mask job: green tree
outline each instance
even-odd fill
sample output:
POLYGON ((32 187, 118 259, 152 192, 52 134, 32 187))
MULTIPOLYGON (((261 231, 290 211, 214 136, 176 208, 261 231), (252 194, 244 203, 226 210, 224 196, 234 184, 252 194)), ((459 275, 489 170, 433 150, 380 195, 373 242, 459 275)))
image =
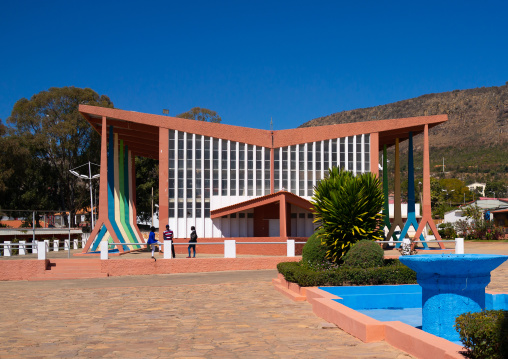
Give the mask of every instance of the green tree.
POLYGON ((371 173, 367 173, 355 175, 351 172, 335 167, 330 169, 328 175, 315 186, 313 196, 311 201, 315 215, 315 222, 322 231, 321 237, 322 243, 328 246, 327 257, 330 261, 338 263, 353 244, 360 240, 379 240, 383 238, 382 214, 380 213, 384 202, 382 186, 378 178, 371 173))
POLYGON ((485 190, 485 194, 487 197, 491 197, 502 198, 508 197, 508 184, 507 182, 499 181, 490 181, 492 182, 487 182, 485 190))
POLYGON ((22 149, 18 152, 22 155, 28 150, 29 158, 23 165, 18 188, 10 188, 18 193, 9 199, 10 208, 65 210, 75 211, 88 206, 85 184, 69 173, 69 169, 90 161, 98 163, 100 156, 100 137, 81 115, 78 110, 79 104, 87 104, 105 107, 114 107, 111 101, 106 95, 99 95, 89 88, 63 87, 61 88, 52 88, 34 95, 30 100, 23 98, 17 101, 7 122, 10 126, 7 132, 10 140, 17 141, 22 149))
POLYGON ((152 187, 153 189, 153 202, 154 204, 158 203, 159 187, 159 169, 158 160, 144 157, 135 157, 136 175, 136 211, 138 218, 145 222, 151 220, 152 209, 154 212, 154 217, 157 212, 156 208, 152 208, 152 187))
POLYGON ((188 111, 175 116, 176 117, 194 120, 200 121, 204 121, 216 123, 221 123, 222 119, 216 112, 205 108, 195 107, 188 111))

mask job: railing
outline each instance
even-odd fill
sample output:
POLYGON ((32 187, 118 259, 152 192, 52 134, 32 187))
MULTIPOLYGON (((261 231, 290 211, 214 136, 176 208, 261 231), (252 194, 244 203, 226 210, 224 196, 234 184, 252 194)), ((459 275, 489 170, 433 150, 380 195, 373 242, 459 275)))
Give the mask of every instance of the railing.
MULTIPOLYGON (((455 254, 464 254, 464 238, 457 238, 454 240, 433 240, 429 243, 433 243, 436 242, 436 243, 443 242, 454 242, 455 244, 455 254)), ((401 241, 376 241, 376 243, 386 243, 396 245, 397 243, 402 244, 410 245, 420 243, 427 243, 428 245, 429 241, 412 241, 408 238, 405 238, 401 241)))
MULTIPOLYGON (((193 244, 201 246, 202 245, 224 245, 224 258, 236 258, 236 244, 287 244, 287 257, 295 257, 295 243, 301 244, 307 242, 296 242, 290 239, 285 242, 237 242, 234 240, 224 240, 224 242, 218 242, 174 243, 170 240, 164 240, 163 249, 164 259, 172 259, 171 245, 186 245, 193 244)), ((109 245, 148 245, 145 243, 108 243, 106 240, 100 243, 100 256, 101 260, 105 260, 109 259, 109 245)))
MULTIPOLYGON (((33 242, 21 241, 17 242, 5 241, 2 243, 0 243, 0 248, 3 247, 3 256, 9 257, 15 255, 12 251, 13 247, 18 247, 18 255, 23 256, 28 254, 27 247, 31 247, 32 255, 38 253, 38 241, 33 242)), ((39 241, 44 243, 45 252, 47 253, 51 251, 57 252, 61 249, 68 251, 68 258, 70 258, 71 242, 72 240, 72 249, 79 249, 79 239, 72 239, 74 240, 64 239, 63 242, 63 246, 60 245, 60 239, 55 239, 53 240, 47 240, 39 241)), ((81 240, 82 247, 85 247, 86 240, 81 240)))

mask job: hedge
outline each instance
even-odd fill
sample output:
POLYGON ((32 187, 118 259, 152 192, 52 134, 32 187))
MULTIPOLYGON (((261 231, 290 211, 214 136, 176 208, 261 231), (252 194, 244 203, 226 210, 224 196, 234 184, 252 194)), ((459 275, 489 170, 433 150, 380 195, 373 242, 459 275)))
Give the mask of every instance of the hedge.
POLYGON ((502 310, 489 310, 481 312, 462 314, 456 318, 455 325, 456 329, 459 333, 461 341, 466 349, 466 352, 461 354, 468 358, 479 359, 497 359, 508 358, 508 311, 502 310))
POLYGON ((338 268, 324 271, 315 271, 298 262, 282 262, 277 265, 278 271, 284 276, 287 281, 295 283, 303 287, 318 286, 337 286, 360 285, 404 284, 416 284, 416 273, 412 270, 397 260, 390 260, 384 267, 366 268, 350 267, 342 266, 338 268))

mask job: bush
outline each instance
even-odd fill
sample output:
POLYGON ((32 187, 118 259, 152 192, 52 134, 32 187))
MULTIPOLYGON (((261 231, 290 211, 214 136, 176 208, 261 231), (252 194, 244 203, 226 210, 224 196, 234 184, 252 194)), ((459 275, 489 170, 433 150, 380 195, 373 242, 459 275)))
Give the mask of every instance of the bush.
POLYGON ((384 252, 382 248, 376 243, 372 241, 366 240, 361 240, 353 245, 343 258, 344 264, 345 266, 354 267, 368 268, 373 267, 380 267, 384 265, 384 252))
POLYGON ((340 263, 343 257, 353 244, 362 239, 373 240, 383 238, 383 227, 381 211, 383 207, 384 197, 381 183, 377 177, 371 173, 356 174, 339 168, 335 167, 328 170, 328 175, 316 185, 312 199, 315 221, 323 231, 321 240, 327 245, 327 257, 329 261, 340 263))
POLYGON ((449 223, 441 223, 438 228, 438 232, 441 238, 444 239, 454 239, 458 236, 456 232, 453 224, 449 223))
POLYGON ((486 311, 473 313, 466 313, 456 317, 455 324, 456 329, 459 333, 461 341, 466 349, 466 352, 462 354, 468 358, 479 359, 483 359, 487 358, 496 359, 508 358, 508 311, 500 310, 490 310, 486 311))
POLYGON ((313 270, 300 262, 282 262, 277 265, 278 271, 284 276, 286 280, 304 287, 313 286, 336 286, 359 285, 405 284, 416 284, 416 273, 412 270, 404 265, 399 260, 396 259, 387 261, 387 265, 381 267, 369 268, 351 267, 343 266, 333 269, 319 271, 313 270))
POLYGON ((328 262, 326 258, 327 246, 321 244, 321 236, 322 230, 318 230, 311 235, 308 239, 302 250, 302 262, 311 265, 316 264, 320 264, 326 262, 328 262))

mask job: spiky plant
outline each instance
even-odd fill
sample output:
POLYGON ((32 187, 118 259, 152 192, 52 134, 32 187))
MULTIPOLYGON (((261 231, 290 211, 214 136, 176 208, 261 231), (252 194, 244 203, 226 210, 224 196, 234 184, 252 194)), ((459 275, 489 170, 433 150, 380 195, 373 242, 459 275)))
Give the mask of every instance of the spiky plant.
POLYGON ((379 240, 383 238, 381 210, 384 202, 383 190, 379 179, 371 173, 367 173, 355 175, 351 172, 335 167, 328 171, 328 175, 315 186, 312 201, 315 217, 314 221, 323 232, 321 236, 322 243, 328 246, 327 256, 328 260, 338 263, 353 244, 360 240, 379 240))

